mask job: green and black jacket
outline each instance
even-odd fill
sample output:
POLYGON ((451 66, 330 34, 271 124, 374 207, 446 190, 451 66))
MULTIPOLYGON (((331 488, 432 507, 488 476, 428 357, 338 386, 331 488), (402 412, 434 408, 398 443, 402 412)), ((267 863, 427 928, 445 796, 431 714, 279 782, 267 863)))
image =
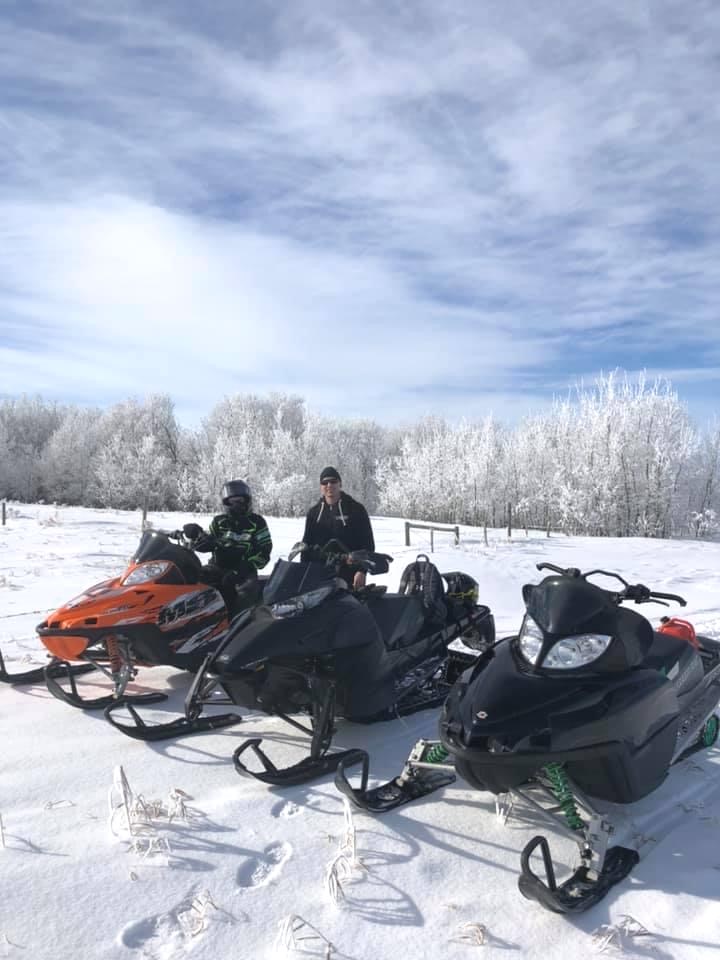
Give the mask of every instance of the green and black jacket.
POLYGON ((254 573, 266 566, 270 558, 272 547, 271 535, 265 520, 260 514, 250 513, 243 516, 235 516, 224 514, 214 517, 209 526, 209 533, 218 542, 213 551, 212 563, 225 570, 245 575, 249 573, 254 573))

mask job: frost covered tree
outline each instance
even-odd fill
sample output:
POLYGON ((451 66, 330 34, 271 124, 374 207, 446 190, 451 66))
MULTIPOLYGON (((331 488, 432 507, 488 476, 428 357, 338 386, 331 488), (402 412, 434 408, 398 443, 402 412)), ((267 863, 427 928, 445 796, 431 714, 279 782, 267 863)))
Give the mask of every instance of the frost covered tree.
POLYGON ((498 457, 502 442, 497 426, 491 417, 477 425, 463 421, 455 426, 438 417, 431 417, 423 420, 402 438, 399 451, 383 460, 378 467, 377 480, 381 495, 380 506, 384 512, 424 520, 456 523, 461 522, 480 523, 493 513, 497 494, 498 457))
POLYGON ((673 511, 677 503, 681 477, 696 439, 685 408, 668 382, 658 379, 649 384, 644 376, 633 382, 614 373, 598 379, 593 388, 579 391, 574 403, 568 400, 554 406, 549 418, 560 430, 561 443, 557 444, 561 476, 556 478, 560 525, 569 532, 617 536, 669 536, 673 528, 673 511))
POLYGON ((346 490, 363 501, 370 511, 440 522, 506 525, 510 508, 516 524, 579 534, 624 536, 717 535, 715 524, 720 511, 720 422, 701 434, 692 427, 685 408, 668 382, 641 377, 634 380, 615 372, 555 403, 544 414, 529 417, 510 430, 491 418, 453 423, 433 416, 408 427, 387 429, 370 420, 342 420, 308 412, 301 397, 277 393, 264 396, 241 394, 223 399, 196 430, 180 429, 166 394, 124 401, 103 412, 58 406, 38 398, 0 401, 0 495, 22 499, 49 499, 106 506, 216 510, 222 485, 227 479, 245 478, 252 487, 257 508, 271 515, 301 515, 317 497, 319 471, 330 463, 340 470, 346 490))
POLYGON ((304 439, 306 417, 302 399, 296 396, 276 393, 264 398, 245 393, 224 398, 204 421, 196 438, 198 457, 196 471, 196 487, 198 502, 207 509, 217 509, 219 493, 224 482, 233 478, 246 480, 252 489, 255 508, 264 512, 294 515, 300 511, 306 482, 304 439))
POLYGON ((699 440, 694 460, 695 498, 694 504, 695 511, 701 514, 708 510, 714 510, 720 513, 720 419, 716 418, 699 440))
POLYGON ((65 411, 63 407, 55 403, 45 401, 39 397, 22 396, 18 399, 10 399, 0 402, 0 495, 28 501, 47 498, 47 493, 43 488, 40 467, 41 458, 47 442, 62 421, 65 411))
POLYGON ((99 449, 92 462, 93 479, 89 493, 99 505, 126 508, 156 509, 175 506, 176 501, 177 479, 180 468, 178 457, 180 432, 174 417, 172 401, 165 395, 153 395, 142 401, 131 399, 114 406, 102 417, 99 427, 100 438, 99 449))
POLYGON ((87 495, 93 481, 93 462, 99 448, 101 411, 96 409, 70 408, 46 444, 40 459, 39 470, 42 486, 46 490, 48 499, 68 504, 82 504, 87 502, 87 495))

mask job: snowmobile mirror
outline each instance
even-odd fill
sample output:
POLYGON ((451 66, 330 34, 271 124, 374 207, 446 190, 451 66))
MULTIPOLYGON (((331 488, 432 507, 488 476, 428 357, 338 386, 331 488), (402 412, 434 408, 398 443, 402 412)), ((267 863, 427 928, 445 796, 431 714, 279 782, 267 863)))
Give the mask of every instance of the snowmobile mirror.
POLYGON ((372 572, 376 575, 387 573, 389 570, 389 564, 393 561, 393 557, 387 554, 379 553, 370 553, 370 558, 374 565, 372 572))
POLYGON ((288 561, 292 561, 296 556, 309 549, 307 545, 303 542, 296 542, 288 554, 288 561))

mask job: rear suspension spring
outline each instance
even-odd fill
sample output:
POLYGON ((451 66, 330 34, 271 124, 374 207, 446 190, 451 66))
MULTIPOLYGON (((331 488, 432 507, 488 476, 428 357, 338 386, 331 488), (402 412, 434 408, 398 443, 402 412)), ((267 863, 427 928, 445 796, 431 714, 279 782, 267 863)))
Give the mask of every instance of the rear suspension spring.
POLYGON ((425 762, 432 763, 443 763, 448 758, 449 753, 442 744, 438 743, 430 748, 424 759, 425 762))

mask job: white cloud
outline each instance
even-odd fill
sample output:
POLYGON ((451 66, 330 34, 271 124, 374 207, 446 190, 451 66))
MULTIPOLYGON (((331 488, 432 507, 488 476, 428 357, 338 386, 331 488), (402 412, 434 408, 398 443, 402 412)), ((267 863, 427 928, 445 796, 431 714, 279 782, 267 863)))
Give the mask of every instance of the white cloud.
POLYGON ((423 413, 428 395, 440 410, 463 408, 453 390, 470 386, 478 408, 502 395, 506 409, 543 401, 553 385, 616 366, 665 368, 694 369, 716 362, 720 343, 716 196, 720 187, 720 146, 713 34, 720 16, 711 4, 626 8, 618 0, 583 9, 568 3, 533 10, 518 2, 491 8, 471 3, 339 4, 324 0, 191 10, 174 4, 96 3, 77 11, 68 1, 43 14, 17 5, 0 40, 1 129, 9 148, 0 160, 0 344, 15 357, 0 381, 0 393, 39 390, 80 398, 168 390, 183 409, 205 412, 224 392, 289 389, 345 414, 423 413))

